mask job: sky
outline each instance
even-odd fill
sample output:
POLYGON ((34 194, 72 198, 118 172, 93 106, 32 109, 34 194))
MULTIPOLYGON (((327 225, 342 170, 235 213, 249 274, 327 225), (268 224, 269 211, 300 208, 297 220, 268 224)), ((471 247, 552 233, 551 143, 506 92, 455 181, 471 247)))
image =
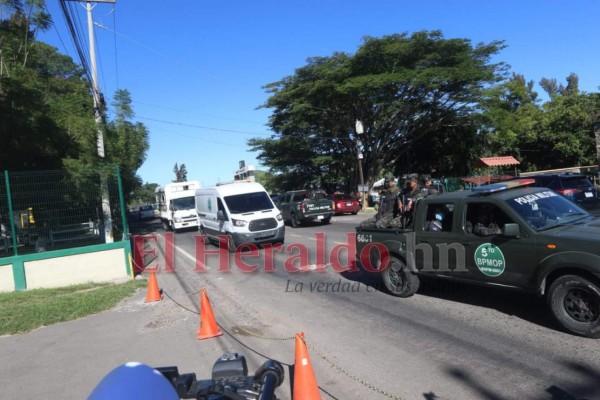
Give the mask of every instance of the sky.
MULTIPOLYGON (((247 139, 272 135, 267 125, 272 109, 257 109, 269 98, 264 86, 294 74, 295 69, 305 66, 309 57, 330 56, 335 52, 356 53, 365 36, 376 37, 398 33, 441 30, 445 38, 467 38, 475 45, 503 39, 507 47, 492 60, 509 64, 510 70, 536 82, 536 90, 543 94, 538 82, 543 78, 553 78, 564 84, 568 75, 573 72, 579 76, 580 91, 600 92, 600 2, 595 0, 409 0, 277 0, 182 0, 175 2, 150 0, 142 1, 117 0, 113 3, 92 3, 99 87, 109 104, 117 89, 127 89, 131 95, 135 121, 144 124, 149 131, 150 146, 146 160, 138 172, 143 182, 163 184, 175 179, 174 164, 186 164, 188 180, 199 180, 202 186, 231 181, 240 161, 264 170, 247 145, 247 139)), ((47 7, 54 21, 54 27, 38 36, 39 40, 50 44, 80 63, 58 1, 49 0, 47 7)), ((85 3, 77 3, 80 38, 89 52, 85 3)), ((109 108, 109 118, 115 117, 109 108)))

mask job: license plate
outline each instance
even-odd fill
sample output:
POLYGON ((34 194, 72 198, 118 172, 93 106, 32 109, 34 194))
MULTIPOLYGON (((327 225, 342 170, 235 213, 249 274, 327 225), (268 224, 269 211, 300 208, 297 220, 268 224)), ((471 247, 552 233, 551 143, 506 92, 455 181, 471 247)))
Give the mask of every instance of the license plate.
POLYGON ((350 207, 352 206, 352 203, 351 202, 347 202, 346 205, 350 207))
POLYGON ((318 218, 317 219, 321 220, 322 218, 323 220, 324 216, 320 215, 316 217, 318 218))
POLYGON ((592 197, 593 197, 593 193, 589 192, 585 192, 585 197, 589 198, 592 197))

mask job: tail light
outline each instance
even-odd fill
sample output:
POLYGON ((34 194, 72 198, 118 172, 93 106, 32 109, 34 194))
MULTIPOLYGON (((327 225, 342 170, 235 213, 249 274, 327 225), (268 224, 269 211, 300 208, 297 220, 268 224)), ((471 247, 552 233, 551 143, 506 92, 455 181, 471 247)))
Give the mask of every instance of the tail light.
POLYGON ((302 213, 306 212, 306 204, 302 203, 301 205, 300 203, 300 212, 302 213))
POLYGON ((336 203, 334 202, 332 202, 332 207, 334 211, 336 208, 336 203))
POLYGON ((564 196, 573 195, 578 194, 576 193, 580 193, 583 191, 580 189, 560 189, 556 190, 557 193, 564 196))

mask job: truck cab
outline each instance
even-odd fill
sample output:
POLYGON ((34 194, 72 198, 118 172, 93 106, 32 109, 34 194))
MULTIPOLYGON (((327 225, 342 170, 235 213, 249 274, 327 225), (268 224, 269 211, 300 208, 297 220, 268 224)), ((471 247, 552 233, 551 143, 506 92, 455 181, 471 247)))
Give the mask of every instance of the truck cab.
POLYGON ((184 182, 172 182, 156 188, 156 202, 158 205, 159 215, 164 229, 176 232, 183 229, 193 228, 197 228, 198 224, 195 203, 195 191, 201 187, 199 181, 188 181, 184 182))
POLYGON ((334 210, 333 202, 327 195, 325 191, 318 189, 308 189, 306 190, 297 190, 284 193, 278 201, 277 206, 281 211, 284 221, 290 223, 292 227, 296 228, 308 222, 314 221, 324 224, 330 223, 334 210))

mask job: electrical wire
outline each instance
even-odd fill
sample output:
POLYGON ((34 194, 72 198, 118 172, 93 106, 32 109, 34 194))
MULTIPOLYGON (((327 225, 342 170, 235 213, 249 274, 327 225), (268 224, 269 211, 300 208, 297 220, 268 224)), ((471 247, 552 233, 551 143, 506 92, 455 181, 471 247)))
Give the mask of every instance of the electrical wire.
POLYGON ((250 132, 219 128, 203 126, 183 123, 162 120, 146 117, 136 117, 139 119, 147 120, 162 123, 181 126, 197 128, 218 131, 225 132, 238 133, 250 135, 261 136, 265 136, 267 137, 272 135, 267 133, 250 132))

